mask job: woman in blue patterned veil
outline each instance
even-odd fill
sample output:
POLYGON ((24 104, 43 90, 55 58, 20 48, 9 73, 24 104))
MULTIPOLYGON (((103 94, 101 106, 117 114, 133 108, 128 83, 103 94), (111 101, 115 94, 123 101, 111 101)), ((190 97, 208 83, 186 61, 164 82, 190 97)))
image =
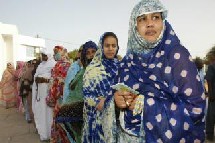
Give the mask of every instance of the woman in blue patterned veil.
POLYGON ((115 119, 115 112, 112 112, 115 108, 113 100, 107 100, 114 95, 112 95, 111 85, 113 84, 115 75, 116 75, 118 67, 118 63, 117 54, 119 48, 118 43, 118 38, 114 33, 110 32, 106 32, 100 39, 97 52, 96 52, 95 56, 90 64, 87 68, 85 72, 83 81, 84 85, 83 87, 84 97, 84 122, 82 142, 87 143, 102 143, 109 142, 107 143, 116 142, 116 138, 114 137, 115 133, 115 119))
POLYGON ((127 52, 120 64, 118 71, 118 83, 113 86, 117 90, 114 95, 116 105, 121 109, 119 118, 121 127, 120 130, 118 142, 140 142, 153 143, 157 142, 172 143, 186 142, 191 143, 204 142, 205 136, 204 130, 205 126, 204 119, 205 97, 203 88, 195 65, 193 62, 189 52, 180 42, 170 24, 166 21, 167 12, 159 0, 141 0, 134 8, 131 14, 130 20, 127 52))

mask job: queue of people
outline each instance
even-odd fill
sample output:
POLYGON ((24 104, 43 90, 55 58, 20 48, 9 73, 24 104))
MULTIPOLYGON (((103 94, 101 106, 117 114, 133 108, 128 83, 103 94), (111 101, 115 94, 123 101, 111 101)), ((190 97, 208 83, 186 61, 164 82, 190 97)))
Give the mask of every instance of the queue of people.
POLYGON ((53 55, 43 48, 41 52, 41 62, 34 60, 26 63, 18 62, 16 71, 12 63, 8 63, 2 79, 0 85, 1 92, 0 97, 0 103, 7 108, 15 106, 21 111, 24 110, 26 119, 29 123, 33 121, 36 129, 41 141, 47 141, 53 143, 151 143, 204 143, 207 136, 207 140, 213 140, 214 134, 214 105, 215 101, 214 94, 214 74, 215 48, 213 47, 206 56, 208 60, 208 69, 204 79, 203 68, 203 61, 193 60, 189 52, 181 43, 171 25, 167 20, 167 10, 159 0, 141 0, 133 9, 130 17, 127 50, 126 54, 121 61, 118 57, 119 44, 117 35, 112 32, 105 32, 100 38, 98 45, 92 41, 88 41, 80 47, 76 56, 76 61, 71 63, 68 58, 67 50, 61 46, 55 46, 53 55), (208 110, 206 110, 206 92, 209 98, 208 105, 208 110), (204 86, 207 81, 208 89, 204 86))

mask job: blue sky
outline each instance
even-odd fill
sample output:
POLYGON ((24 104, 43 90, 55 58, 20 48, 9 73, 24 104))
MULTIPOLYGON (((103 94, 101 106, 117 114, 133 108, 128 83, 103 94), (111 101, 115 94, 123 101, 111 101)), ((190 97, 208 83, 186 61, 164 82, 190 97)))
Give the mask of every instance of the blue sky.
MULTIPOLYGON (((42 38, 46 38, 46 46, 51 52, 55 44, 56 45, 64 45, 69 51, 78 48, 83 43, 89 40, 95 41, 97 43, 102 34, 107 31, 112 31, 118 35, 120 47, 119 53, 124 56, 127 46, 127 38, 129 18, 131 11, 135 4, 139 2, 139 0, 68 0, 20 0, 16 1, 12 0, 1 0, 0 3, 1 7, 0 12, 0 22, 7 24, 12 24, 17 25, 20 34, 28 36, 34 36, 38 35, 42 38)), ((215 12, 215 0, 161 0, 168 10, 168 15, 167 19, 170 23, 181 41, 190 52, 192 56, 199 56, 203 57, 206 53, 215 43, 215 20, 214 16, 215 12)))

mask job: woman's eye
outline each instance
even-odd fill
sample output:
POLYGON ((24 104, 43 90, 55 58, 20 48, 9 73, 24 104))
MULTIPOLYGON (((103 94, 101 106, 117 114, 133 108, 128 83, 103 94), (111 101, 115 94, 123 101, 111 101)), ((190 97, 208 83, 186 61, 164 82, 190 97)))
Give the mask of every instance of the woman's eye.
POLYGON ((108 48, 109 46, 109 44, 105 44, 104 47, 108 48))
POLYGON ((145 17, 142 17, 138 18, 138 20, 139 22, 144 21, 145 21, 146 18, 145 17))
POLYGON ((153 20, 157 20, 160 19, 160 16, 153 16, 153 20))

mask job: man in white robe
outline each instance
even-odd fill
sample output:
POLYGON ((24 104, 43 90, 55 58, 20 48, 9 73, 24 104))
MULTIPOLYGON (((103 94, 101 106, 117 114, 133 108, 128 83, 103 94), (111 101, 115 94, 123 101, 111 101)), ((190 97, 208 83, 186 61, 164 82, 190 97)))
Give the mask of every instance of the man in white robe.
POLYGON ((40 136, 40 140, 43 141, 49 140, 51 135, 51 127, 53 120, 53 109, 46 104, 46 97, 48 96, 49 92, 49 82, 51 79, 51 71, 53 67, 54 67, 56 63, 52 55, 48 53, 47 52, 44 48, 41 53, 42 57, 42 61, 39 65, 34 76, 34 81, 32 89, 32 109, 34 114, 34 118, 36 126, 38 133, 40 136))

